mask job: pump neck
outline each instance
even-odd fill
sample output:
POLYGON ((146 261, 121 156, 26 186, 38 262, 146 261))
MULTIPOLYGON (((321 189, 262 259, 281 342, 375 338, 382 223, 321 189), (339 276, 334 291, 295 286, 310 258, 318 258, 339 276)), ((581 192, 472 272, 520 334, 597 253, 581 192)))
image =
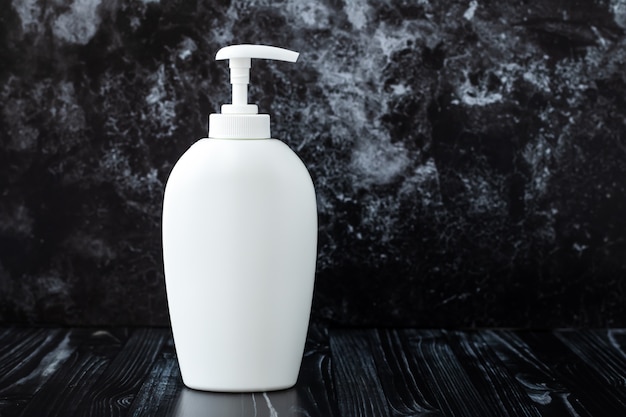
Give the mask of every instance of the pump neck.
POLYGON ((232 102, 221 106, 222 114, 211 114, 209 122, 209 137, 222 138, 270 138, 270 120, 267 114, 258 114, 258 106, 248 103, 248 85, 250 81, 251 58, 271 59, 292 62, 296 61, 299 54, 293 51, 265 45, 232 45, 219 50, 216 55, 217 60, 229 59, 230 79, 232 87, 232 102))

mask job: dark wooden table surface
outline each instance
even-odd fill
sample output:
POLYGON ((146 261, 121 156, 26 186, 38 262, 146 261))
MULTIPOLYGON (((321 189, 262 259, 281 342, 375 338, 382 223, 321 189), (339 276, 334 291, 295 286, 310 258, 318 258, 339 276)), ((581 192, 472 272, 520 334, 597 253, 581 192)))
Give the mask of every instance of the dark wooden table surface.
POLYGON ((0 328, 0 416, 64 416, 270 416, 500 416, 626 416, 626 329, 533 331, 493 330, 463 331, 403 329, 329 329, 314 325, 310 330, 299 381, 293 389, 278 392, 237 394, 205 393, 186 389, 182 384, 169 329, 155 328, 0 328))

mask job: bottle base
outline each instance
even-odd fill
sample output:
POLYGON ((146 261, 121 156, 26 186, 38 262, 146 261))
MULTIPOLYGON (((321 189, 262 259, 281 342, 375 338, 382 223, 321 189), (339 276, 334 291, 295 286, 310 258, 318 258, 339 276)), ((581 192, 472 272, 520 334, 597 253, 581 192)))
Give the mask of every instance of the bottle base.
POLYGON ((186 381, 183 377, 183 382, 186 387, 193 390, 200 391, 222 393, 237 393, 258 392, 277 391, 286 390, 294 387, 296 382, 288 382, 283 384, 279 384, 249 385, 245 384, 231 385, 209 384, 198 381, 186 381))

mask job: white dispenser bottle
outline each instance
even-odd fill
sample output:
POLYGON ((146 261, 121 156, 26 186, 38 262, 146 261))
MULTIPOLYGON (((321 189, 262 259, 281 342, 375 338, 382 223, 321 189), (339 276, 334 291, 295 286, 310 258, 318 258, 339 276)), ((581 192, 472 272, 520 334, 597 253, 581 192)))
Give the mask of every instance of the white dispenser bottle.
POLYGON ((162 224, 164 268, 169 309, 176 351, 184 384, 191 388, 212 391, 262 391, 288 388, 296 383, 302 358, 309 320, 313 290, 317 247, 317 215, 315 191, 310 175, 299 158, 286 144, 270 137, 270 116, 258 113, 257 106, 246 103, 251 57, 295 62, 299 54, 284 49, 261 45, 234 45, 219 50, 215 59, 229 59, 233 97, 232 105, 222 105, 222 114, 210 114, 209 136, 194 143, 174 166, 165 189, 162 224))

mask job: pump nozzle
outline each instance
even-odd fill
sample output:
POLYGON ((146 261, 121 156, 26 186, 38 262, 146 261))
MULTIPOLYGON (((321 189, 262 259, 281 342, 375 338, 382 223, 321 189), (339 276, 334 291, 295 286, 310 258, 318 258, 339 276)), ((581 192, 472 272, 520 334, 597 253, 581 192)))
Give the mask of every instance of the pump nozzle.
POLYGON ((296 52, 281 48, 263 45, 254 45, 244 44, 225 47, 219 50, 216 55, 216 60, 229 60, 232 89, 232 104, 221 105, 222 113, 209 115, 209 138, 234 139, 259 139, 270 138, 270 114, 259 114, 257 105, 248 104, 247 89, 250 78, 249 74, 252 58, 271 59, 291 62, 295 62, 300 54, 296 52))
POLYGON ((220 60, 229 59, 230 74, 232 87, 232 104, 228 105, 222 105, 222 114, 254 114, 258 113, 258 108, 256 105, 248 104, 247 90, 250 79, 251 58, 279 60, 281 61, 296 62, 299 54, 296 52, 281 48, 263 45, 257 45, 244 44, 228 46, 223 48, 218 51, 215 59, 220 60))

